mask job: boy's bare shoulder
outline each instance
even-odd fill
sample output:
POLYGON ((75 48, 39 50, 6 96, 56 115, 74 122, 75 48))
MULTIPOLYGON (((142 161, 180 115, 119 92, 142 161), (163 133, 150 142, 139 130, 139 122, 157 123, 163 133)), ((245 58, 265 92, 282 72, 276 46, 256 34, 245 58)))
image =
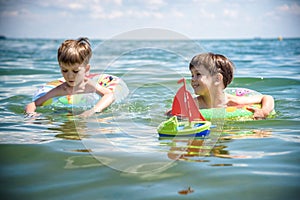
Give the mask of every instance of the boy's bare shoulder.
POLYGON ((66 82, 63 83, 54 88, 53 91, 54 92, 56 96, 62 96, 70 94, 72 94, 72 91, 70 91, 69 92, 68 87, 66 82))
POLYGON ((91 79, 86 79, 85 82, 84 93, 90 93, 97 92, 101 86, 91 79))

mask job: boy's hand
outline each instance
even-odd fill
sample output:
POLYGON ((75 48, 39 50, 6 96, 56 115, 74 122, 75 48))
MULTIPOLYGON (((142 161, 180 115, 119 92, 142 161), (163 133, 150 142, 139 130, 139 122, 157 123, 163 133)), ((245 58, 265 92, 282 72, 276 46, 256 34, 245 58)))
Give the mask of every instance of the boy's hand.
POLYGON ((172 110, 169 110, 165 112, 165 115, 169 117, 170 117, 174 116, 172 114, 172 110))
POLYGON ((35 102, 32 102, 28 104, 25 108, 25 115, 26 113, 25 117, 34 117, 38 115, 35 111, 36 109, 36 107, 35 102))
POLYGON ((33 113, 27 113, 25 114, 25 118, 32 118, 40 116, 40 114, 35 112, 31 112, 33 113))
POLYGON ((263 119, 267 119, 265 118, 269 115, 266 115, 262 109, 257 108, 250 106, 249 105, 246 109, 252 112, 253 112, 253 118, 256 120, 263 119))
POLYGON ((78 117, 86 118, 91 116, 95 113, 94 110, 95 109, 92 109, 85 111, 77 116, 80 116, 78 117))

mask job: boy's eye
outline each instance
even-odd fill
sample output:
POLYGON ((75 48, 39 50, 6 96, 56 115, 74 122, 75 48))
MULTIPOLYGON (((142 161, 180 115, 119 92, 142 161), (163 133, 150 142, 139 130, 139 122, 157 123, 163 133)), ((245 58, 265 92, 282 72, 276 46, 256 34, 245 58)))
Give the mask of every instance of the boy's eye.
POLYGON ((78 70, 73 70, 74 73, 78 73, 80 71, 78 70))
POLYGON ((192 78, 196 77, 201 76, 201 73, 195 73, 197 74, 192 74, 192 78))
POLYGON ((69 70, 62 70, 63 73, 65 73, 69 70))

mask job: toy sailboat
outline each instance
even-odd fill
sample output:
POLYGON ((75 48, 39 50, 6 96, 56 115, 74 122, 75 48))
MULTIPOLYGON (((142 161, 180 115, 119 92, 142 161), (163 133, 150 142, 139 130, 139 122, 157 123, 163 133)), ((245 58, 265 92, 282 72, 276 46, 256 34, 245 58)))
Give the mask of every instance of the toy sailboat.
POLYGON ((185 79, 182 79, 177 82, 182 83, 183 81, 183 86, 179 89, 174 98, 171 112, 173 116, 169 120, 163 122, 158 126, 157 130, 160 137, 173 137, 177 136, 190 137, 203 137, 209 134, 210 130, 211 122, 205 120, 199 111, 197 106, 191 94, 186 88, 186 83, 185 79), (179 122, 177 116, 183 119, 188 118, 188 122, 183 120, 179 122))

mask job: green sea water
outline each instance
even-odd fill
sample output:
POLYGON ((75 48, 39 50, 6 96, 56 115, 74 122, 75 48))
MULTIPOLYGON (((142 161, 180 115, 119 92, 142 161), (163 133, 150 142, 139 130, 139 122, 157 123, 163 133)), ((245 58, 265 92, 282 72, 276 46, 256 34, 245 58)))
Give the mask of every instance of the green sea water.
POLYGON ((61 77, 60 70, 56 60, 56 52, 62 40, 38 39, 0 39, 1 69, 0 110, 1 187, 0 191, 1 199, 298 199, 300 187, 299 147, 300 141, 300 39, 285 39, 281 41, 273 39, 248 40, 142 41, 125 40, 119 41, 91 40, 94 53, 91 62, 92 73, 106 73, 121 77, 126 83, 130 91, 128 97, 121 103, 114 104, 104 112, 87 119, 81 119, 74 116, 72 109, 44 107, 38 109, 40 116, 32 119, 24 118, 23 108, 30 102, 38 86, 61 77), (212 129, 212 136, 206 140, 186 139, 160 139, 156 131, 157 126, 166 119, 165 112, 171 108, 173 97, 180 86, 175 82, 184 77, 190 82, 189 61, 197 53, 207 51, 224 54, 236 64, 235 79, 230 86, 248 88, 273 96, 275 100, 276 116, 267 120, 253 121, 214 121, 221 124, 218 130, 212 129))

